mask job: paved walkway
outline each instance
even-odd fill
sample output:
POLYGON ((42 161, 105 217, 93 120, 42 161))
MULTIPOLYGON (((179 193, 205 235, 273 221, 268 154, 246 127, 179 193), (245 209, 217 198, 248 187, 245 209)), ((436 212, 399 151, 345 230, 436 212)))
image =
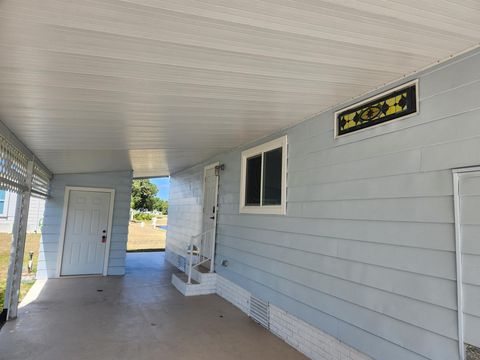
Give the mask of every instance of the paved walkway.
POLYGON ((164 253, 128 253, 127 258, 127 274, 123 277, 93 277, 54 279, 47 281, 37 299, 20 309, 18 319, 6 324, 0 332, 0 360, 7 360, 127 360, 159 359, 163 360, 190 359, 194 360, 236 359, 261 360, 274 359, 306 359, 302 355, 270 333, 257 325, 232 305, 216 295, 187 298, 178 293, 170 283, 172 267, 164 262, 164 253))

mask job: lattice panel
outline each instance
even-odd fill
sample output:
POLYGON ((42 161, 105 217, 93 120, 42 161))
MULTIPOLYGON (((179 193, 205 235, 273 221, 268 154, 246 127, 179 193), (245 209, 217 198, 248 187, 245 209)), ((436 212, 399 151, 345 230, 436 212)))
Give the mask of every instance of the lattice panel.
POLYGON ((32 196, 39 197, 47 197, 49 193, 50 174, 44 169, 37 164, 35 164, 34 168, 32 184, 32 196))
POLYGON ((0 189, 16 192, 21 192, 26 190, 26 182, 28 159, 26 155, 8 142, 4 137, 0 137, 0 189))

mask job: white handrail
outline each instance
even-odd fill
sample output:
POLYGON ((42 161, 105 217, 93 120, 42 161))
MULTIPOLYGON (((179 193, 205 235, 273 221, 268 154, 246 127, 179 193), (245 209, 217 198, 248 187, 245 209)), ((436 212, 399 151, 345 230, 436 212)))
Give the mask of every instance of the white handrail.
POLYGON ((189 255, 188 266, 188 279, 187 283, 191 285, 191 275, 193 267, 197 266, 201 264, 210 260, 210 272, 213 272, 214 245, 215 240, 212 236, 210 247, 210 252, 209 257, 202 253, 202 251, 208 242, 206 235, 211 232, 214 233, 215 228, 213 228, 191 237, 189 248, 187 254, 189 255), (197 254, 199 261, 195 264, 193 264, 193 255, 195 245, 197 249, 197 254), (200 238, 199 242, 195 241, 200 238))

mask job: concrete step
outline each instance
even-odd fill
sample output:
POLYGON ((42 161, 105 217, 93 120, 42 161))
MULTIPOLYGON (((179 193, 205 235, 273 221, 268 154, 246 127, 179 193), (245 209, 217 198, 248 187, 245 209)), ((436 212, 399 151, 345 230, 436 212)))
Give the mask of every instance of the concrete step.
POLYGON ((193 279, 199 283, 207 285, 208 283, 212 286, 216 286, 216 274, 214 273, 210 273, 209 269, 207 269, 201 266, 192 269, 192 279, 193 279))
MULTIPOLYGON (((206 278, 202 284, 193 278, 193 270, 192 272, 192 279, 191 284, 187 284, 188 278, 187 274, 183 273, 176 273, 172 274, 172 283, 178 291, 180 291, 183 295, 187 296, 204 295, 216 293, 216 273, 215 276, 215 281, 212 281, 212 277, 209 278, 207 282, 206 278)), ((202 274, 200 273, 197 271, 198 274, 202 274)))

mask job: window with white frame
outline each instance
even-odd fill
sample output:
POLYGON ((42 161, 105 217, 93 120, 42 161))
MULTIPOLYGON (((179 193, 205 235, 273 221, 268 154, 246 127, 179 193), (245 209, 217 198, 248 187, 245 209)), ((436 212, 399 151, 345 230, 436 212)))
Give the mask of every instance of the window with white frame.
POLYGON ((241 165, 240 213, 267 214, 286 214, 286 196, 287 152, 287 137, 284 136, 280 138, 244 151, 242 152, 241 165))
POLYGON ((5 216, 6 214, 6 191, 4 190, 0 190, 0 217, 5 216))

